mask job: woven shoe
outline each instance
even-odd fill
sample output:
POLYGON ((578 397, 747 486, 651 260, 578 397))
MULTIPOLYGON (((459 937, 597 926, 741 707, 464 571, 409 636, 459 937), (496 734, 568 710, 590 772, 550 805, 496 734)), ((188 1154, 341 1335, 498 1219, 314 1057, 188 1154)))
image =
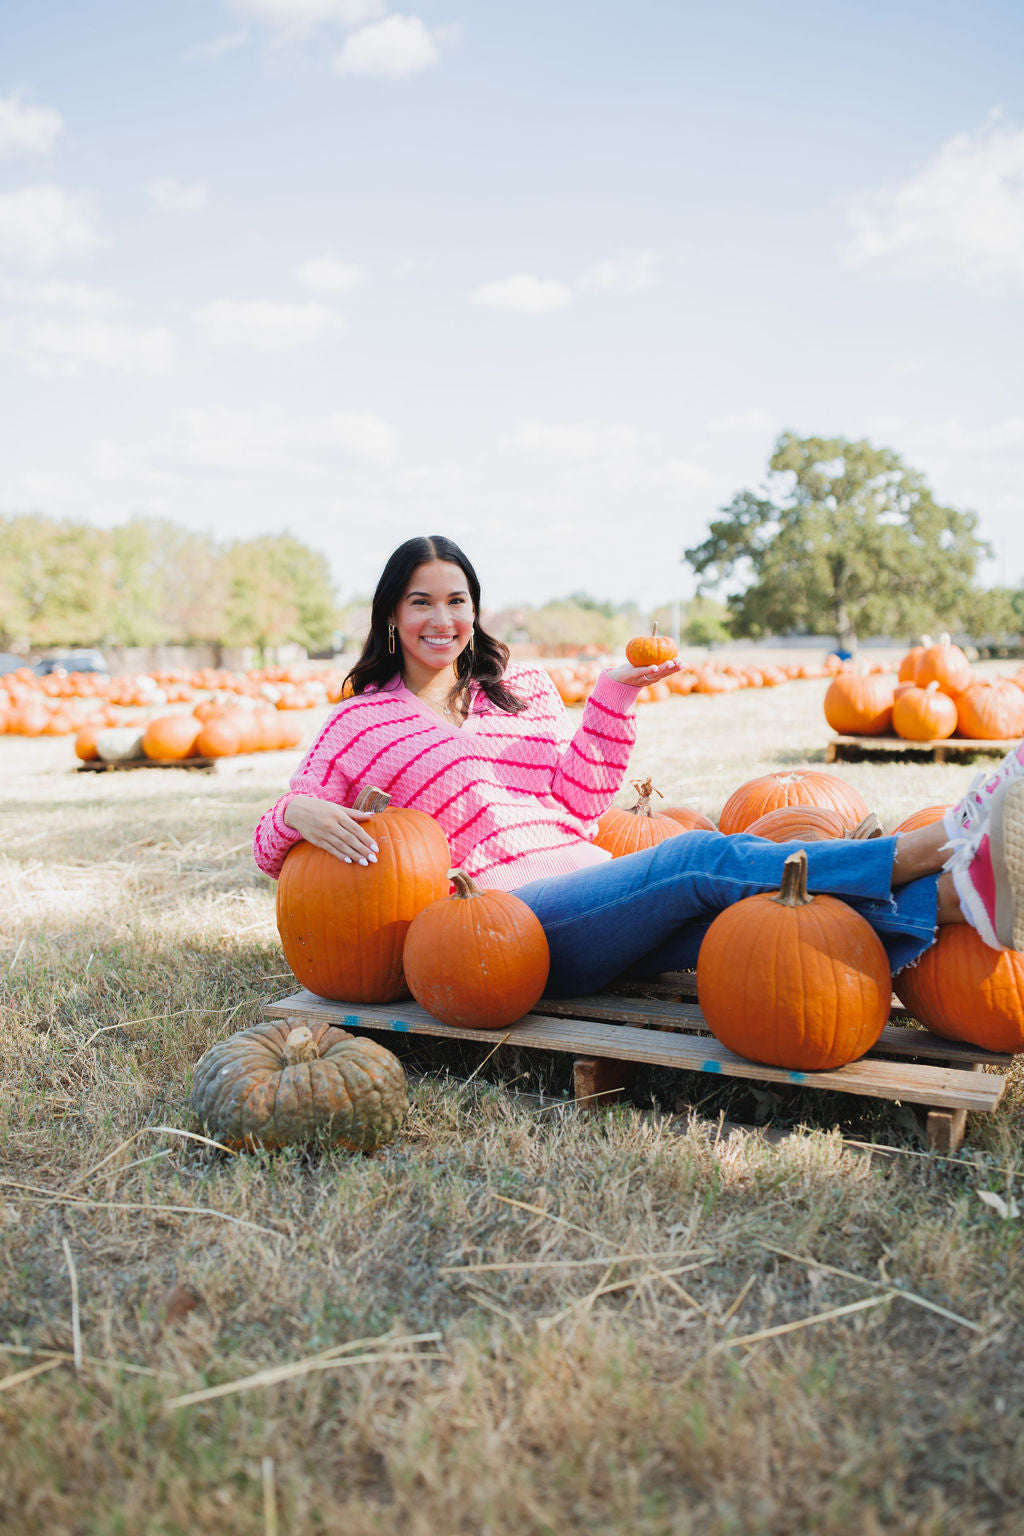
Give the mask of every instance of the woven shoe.
POLYGON ((987 817, 964 836, 945 867, 951 870, 963 914, 985 943, 993 948, 1024 949, 1024 778, 1003 778, 991 795, 987 817))

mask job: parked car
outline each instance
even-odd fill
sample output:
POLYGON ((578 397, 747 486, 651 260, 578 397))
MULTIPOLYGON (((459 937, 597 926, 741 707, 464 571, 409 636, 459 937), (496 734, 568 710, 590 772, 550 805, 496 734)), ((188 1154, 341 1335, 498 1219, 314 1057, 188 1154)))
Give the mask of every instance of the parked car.
POLYGON ((28 665, 25 658, 6 652, 0 652, 0 675, 5 675, 18 670, 28 665))
POLYGON ((44 676, 53 674, 86 673, 109 675, 109 668, 101 651, 94 649, 74 649, 57 653, 36 662, 33 668, 37 676, 44 676))

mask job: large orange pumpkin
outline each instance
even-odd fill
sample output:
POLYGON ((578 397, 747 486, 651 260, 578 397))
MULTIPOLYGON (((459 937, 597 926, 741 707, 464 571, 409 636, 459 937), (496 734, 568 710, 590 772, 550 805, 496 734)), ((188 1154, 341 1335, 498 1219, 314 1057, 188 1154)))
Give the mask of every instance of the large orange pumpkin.
POLYGON ((898 971, 894 984, 897 995, 918 1020, 943 1037, 966 1041, 984 1049, 1014 1053, 1024 1050, 1024 953, 996 950, 985 944, 973 928, 965 924, 952 924, 941 927, 937 940, 915 963, 898 971))
POLYGON ((638 794, 637 804, 627 809, 612 807, 598 818, 598 832, 594 840, 595 845, 611 853, 613 858, 627 855, 657 844, 686 830, 676 819, 654 812, 651 803, 653 794, 661 794, 654 787, 651 779, 632 782, 638 794))
POLYGON ((890 835, 895 836, 925 827, 939 821, 950 807, 946 805, 938 805, 924 808, 909 815, 895 827, 890 835))
POLYGON ((861 675, 854 673, 838 674, 830 684, 825 696, 824 711, 827 723, 836 733, 844 735, 883 735, 891 729, 893 701, 893 685, 883 676, 876 674, 861 675))
POLYGON ((285 858, 277 889, 277 921, 285 956, 296 978, 313 992, 326 998, 356 1002, 385 1002, 407 995, 402 968, 402 950, 410 922, 421 909, 447 894, 450 853, 444 832, 430 816, 414 809, 389 808, 389 796, 372 787, 361 792, 353 808, 374 813, 361 825, 379 846, 376 865, 350 864, 304 841, 294 845, 285 858))
POLYGON ((658 814, 675 821, 685 830, 716 830, 712 821, 704 815, 693 808, 685 806, 669 806, 661 809, 658 814))
POLYGON ((233 756, 239 752, 240 740, 238 730, 231 722, 223 718, 214 717, 206 721, 196 739, 195 749, 198 756, 213 758, 233 756))
POLYGON ((193 715, 179 714, 159 717, 149 722, 143 734, 142 745, 144 756, 154 760, 181 760, 193 754, 196 740, 202 729, 202 722, 193 715))
POLYGON ((719 830, 727 834, 746 830, 752 822, 769 811, 782 806, 805 805, 822 805, 839 811, 850 826, 858 825, 869 813, 867 803, 856 789, 838 776, 820 770, 797 768, 761 776, 740 786, 727 800, 719 820, 719 830))
POLYGON ((840 839, 849 836, 851 830, 840 813, 828 806, 782 806, 768 812, 746 827, 745 832, 776 842, 840 839))
POLYGON ((713 920, 699 950, 696 975, 699 1002, 706 1022, 723 1045, 748 1059, 797 1071, 831 1070, 859 1058, 877 1041, 889 1015, 892 985, 885 947, 867 921, 843 900, 826 895, 808 896, 806 885, 807 854, 802 848, 787 858, 780 893, 747 897, 724 910, 713 920))
POLYGON ((940 636, 938 642, 925 648, 919 662, 915 678, 916 686, 925 687, 932 681, 936 681, 942 691, 954 697, 963 691, 971 683, 972 673, 970 662, 961 648, 952 643, 948 633, 940 636))
POLYGON ((916 683, 918 667, 925 652, 933 643, 929 636, 925 636, 922 643, 911 647, 901 660, 898 671, 898 681, 916 683))
POLYGON ((1008 678, 973 681, 957 698, 958 734, 972 739, 989 740, 1015 739, 1024 734, 1024 692, 1008 678))
POLYGON ((405 941, 403 962, 407 984, 417 1002, 441 1022, 460 1028, 498 1029, 512 1024, 529 1012, 542 994, 548 978, 550 958, 545 932, 534 912, 514 894, 499 890, 480 890, 464 871, 449 871, 455 894, 423 909, 411 922, 405 941))
POLYGON ((903 739, 923 741, 947 739, 957 727, 957 704, 933 678, 927 685, 910 687, 896 698, 893 708, 893 726, 895 733, 903 739))

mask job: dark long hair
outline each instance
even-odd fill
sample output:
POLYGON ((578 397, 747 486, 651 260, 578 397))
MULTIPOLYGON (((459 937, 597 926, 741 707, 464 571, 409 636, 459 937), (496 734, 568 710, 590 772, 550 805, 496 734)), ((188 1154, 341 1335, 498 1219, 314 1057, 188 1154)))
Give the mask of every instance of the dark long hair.
POLYGON ((480 584, 474 568, 460 548, 447 537, 436 535, 415 537, 401 544, 388 559, 377 585, 372 602, 370 631, 359 658, 347 676, 356 695, 372 684, 382 688, 402 665, 400 643, 396 655, 388 652, 388 625, 415 571, 420 565, 437 560, 457 565, 465 576, 474 612, 472 643, 461 652, 456 663, 457 679, 450 696, 452 705, 463 700, 471 683, 477 682, 489 700, 506 713, 520 713, 527 705, 505 685, 503 678, 509 655, 508 647, 487 633, 480 625, 480 584))

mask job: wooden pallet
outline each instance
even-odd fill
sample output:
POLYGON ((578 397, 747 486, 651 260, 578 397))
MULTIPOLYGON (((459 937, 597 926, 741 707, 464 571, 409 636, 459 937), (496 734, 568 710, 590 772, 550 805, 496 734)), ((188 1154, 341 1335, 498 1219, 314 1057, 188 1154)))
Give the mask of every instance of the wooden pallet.
POLYGON ((925 1105, 927 1144, 936 1151, 953 1152, 963 1142, 967 1111, 993 1112, 1000 1102, 1011 1057, 951 1041, 906 1025, 907 1013, 897 1005, 876 1047, 861 1060, 831 1072, 799 1072, 757 1064, 731 1053, 711 1036, 694 997, 693 973, 668 973, 653 983, 621 984, 600 995, 570 999, 542 999, 536 1010, 506 1030, 461 1029, 440 1023, 412 1001, 377 1005, 326 1001, 302 989, 266 1007, 266 1016, 302 1023, 325 1021, 347 1030, 363 1028, 566 1052, 574 1056, 574 1097, 593 1107, 620 1095, 636 1062, 925 1105))
POLYGON ((959 758, 967 754, 983 753, 1004 755, 1018 743, 1016 739, 1009 740, 948 738, 939 741, 921 742, 908 740, 895 736, 835 735, 826 745, 825 763, 871 755, 904 754, 926 757, 942 764, 950 757, 959 758))
POLYGON ((208 772, 214 771, 217 759, 205 757, 192 757, 187 759, 173 760, 154 760, 146 758, 113 762, 99 761, 84 761, 76 769, 80 773, 146 769, 184 769, 208 772))

